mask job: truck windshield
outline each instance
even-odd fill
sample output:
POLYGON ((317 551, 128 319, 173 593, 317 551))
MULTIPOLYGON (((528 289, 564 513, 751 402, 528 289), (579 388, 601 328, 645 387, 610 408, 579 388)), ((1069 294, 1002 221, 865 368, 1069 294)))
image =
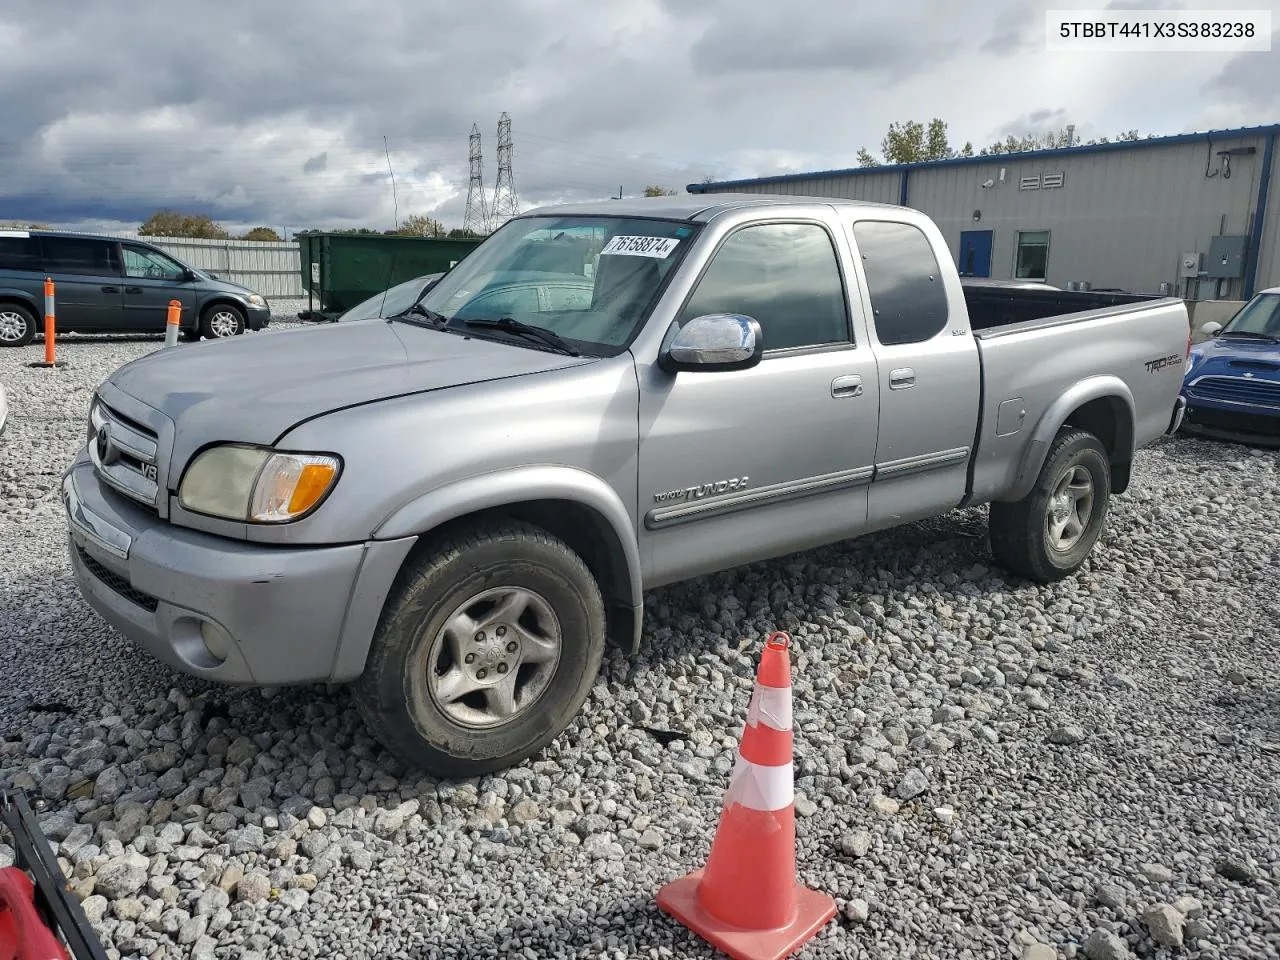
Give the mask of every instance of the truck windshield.
POLYGON ((681 221, 601 216, 531 216, 509 221, 443 278, 420 300, 422 306, 448 319, 450 329, 466 329, 469 334, 507 340, 518 346, 540 348, 534 338, 515 336, 510 328, 468 326, 467 321, 509 319, 550 331, 584 354, 613 355, 625 348, 639 328, 664 281, 676 267, 694 238, 696 225, 681 221))
POLYGON ((1270 338, 1280 338, 1280 293, 1265 293, 1257 296, 1244 306, 1226 325, 1220 332, 1219 336, 1227 335, 1258 336, 1270 338))

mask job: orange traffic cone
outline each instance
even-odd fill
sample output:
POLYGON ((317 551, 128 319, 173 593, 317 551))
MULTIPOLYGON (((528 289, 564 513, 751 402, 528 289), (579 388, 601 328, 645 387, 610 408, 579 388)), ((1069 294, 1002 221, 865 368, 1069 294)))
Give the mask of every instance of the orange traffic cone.
POLYGON ((797 950, 836 914, 833 898, 797 885, 795 866, 795 832, 792 754, 792 710, 788 635, 777 631, 767 638, 737 757, 724 800, 724 807, 706 867, 663 887, 657 894, 658 907, 735 960, 779 960, 797 950))

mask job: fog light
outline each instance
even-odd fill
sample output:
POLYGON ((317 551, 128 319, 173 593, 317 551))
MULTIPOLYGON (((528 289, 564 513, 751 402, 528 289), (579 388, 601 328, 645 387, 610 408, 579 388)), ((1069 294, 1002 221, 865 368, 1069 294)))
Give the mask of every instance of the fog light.
POLYGON ((230 651, 230 642, 228 637, 219 629, 207 621, 202 621, 200 627, 201 636, 205 649, 216 662, 221 663, 225 660, 230 651))

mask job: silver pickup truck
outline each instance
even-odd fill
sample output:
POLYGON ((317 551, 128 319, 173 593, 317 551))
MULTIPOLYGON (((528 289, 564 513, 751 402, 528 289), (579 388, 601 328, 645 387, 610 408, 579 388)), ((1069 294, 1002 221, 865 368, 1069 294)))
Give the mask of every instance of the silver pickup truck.
POLYGON ((87 443, 63 479, 73 569, 86 600, 127 637, 177 670, 238 685, 352 680, 356 704, 372 732, 408 763, 449 777, 500 770, 538 751, 571 721, 595 680, 607 638, 634 649, 641 638, 644 589, 989 502, 993 557, 1015 574, 1043 582, 1077 571, 1098 538, 1111 496, 1126 489, 1135 450, 1178 428, 1189 327, 1182 301, 961 282, 938 227, 911 208, 819 199, 724 195, 604 202, 539 209, 506 223, 402 314, 267 335, 172 348, 124 365, 99 387, 88 415, 87 443))

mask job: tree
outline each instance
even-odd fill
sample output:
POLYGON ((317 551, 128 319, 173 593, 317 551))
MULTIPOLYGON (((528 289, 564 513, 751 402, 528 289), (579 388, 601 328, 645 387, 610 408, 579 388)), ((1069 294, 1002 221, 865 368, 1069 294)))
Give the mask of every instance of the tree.
POLYGON ((1074 138, 1074 131, 1064 128, 1040 134, 1029 134, 1018 137, 1009 134, 1004 141, 998 142, 982 149, 980 155, 996 155, 1030 151, 1058 149, 1069 146, 1104 144, 1112 142, 1123 142, 1136 141, 1143 139, 1137 130, 1125 131, 1113 137, 1105 136, 1084 141, 1074 138))
POLYGON ((447 237, 451 239, 480 239, 483 235, 471 230, 464 228, 453 228, 448 231, 447 237))
MULTIPOLYGON (((934 118, 926 125, 917 121, 892 122, 882 142, 881 151, 885 163, 896 164, 923 162, 973 155, 972 145, 968 143, 958 150, 951 147, 948 141, 947 124, 939 118, 934 118)), ((858 151, 857 158, 860 166, 871 167, 880 165, 880 161, 864 148, 858 151)))
POLYGON ((138 233, 142 236, 165 236, 210 239, 230 239, 229 233, 205 214, 185 214, 177 211, 163 210, 152 214, 141 226, 138 233))
POLYGON ((427 215, 415 214, 405 219, 397 229, 386 231, 386 235, 399 236, 432 237, 442 237, 445 233, 445 228, 439 221, 427 215))
POLYGON ((239 239, 249 241, 272 242, 280 242, 282 239, 276 231, 272 228, 264 226, 259 226, 251 229, 242 235, 239 239))
POLYGON ((668 189, 659 185, 649 185, 644 188, 643 193, 643 197, 650 197, 673 196, 677 195, 677 191, 668 189))

